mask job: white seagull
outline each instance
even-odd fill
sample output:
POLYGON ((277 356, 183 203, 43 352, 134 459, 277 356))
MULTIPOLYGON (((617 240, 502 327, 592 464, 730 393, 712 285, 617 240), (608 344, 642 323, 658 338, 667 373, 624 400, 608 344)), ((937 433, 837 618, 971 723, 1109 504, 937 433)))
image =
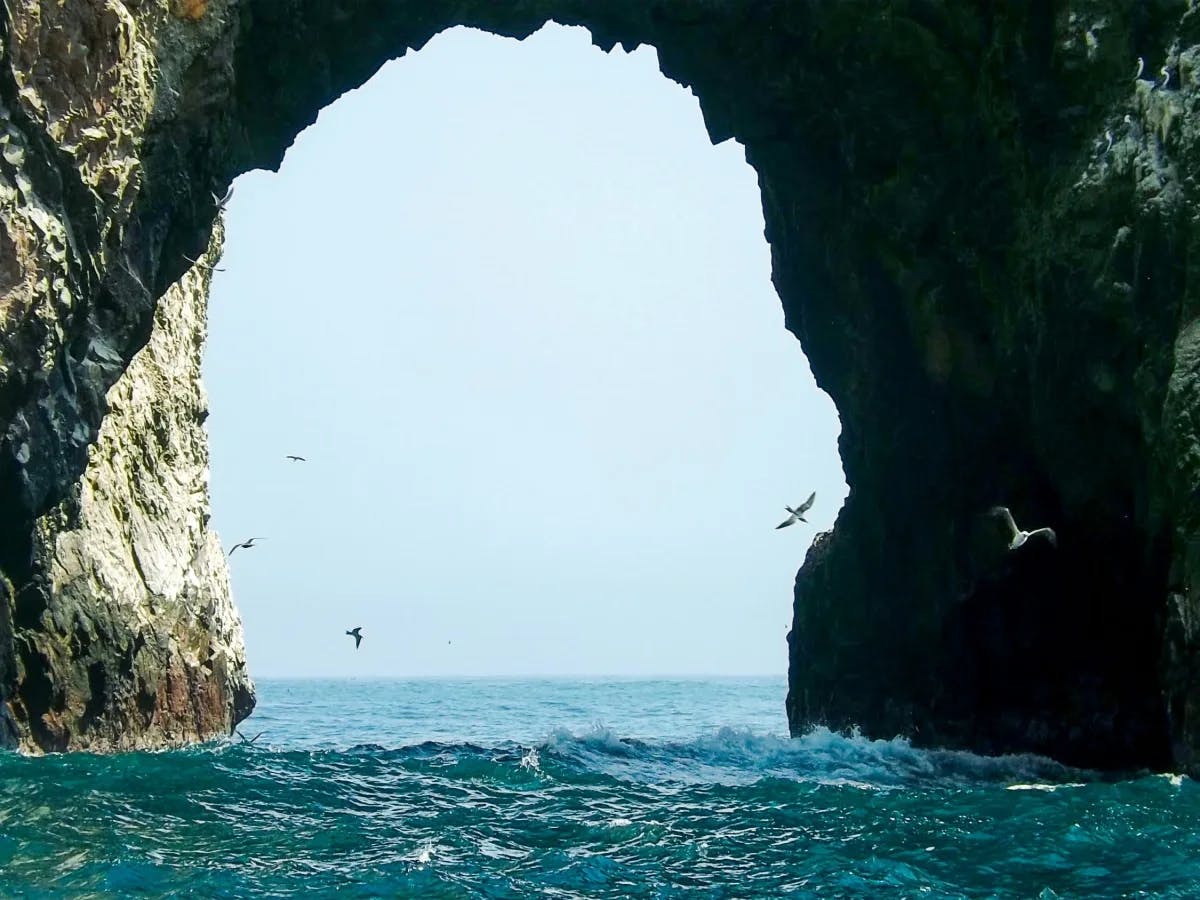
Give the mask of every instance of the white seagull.
POLYGON ((231 185, 223 197, 219 197, 214 193, 210 192, 218 212, 224 210, 231 199, 234 192, 233 186, 231 185))
POLYGON ((785 509, 791 514, 788 519, 776 526, 776 530, 789 526, 797 522, 807 522, 803 515, 812 505, 815 498, 815 492, 813 492, 805 502, 795 508, 785 505, 785 509))
POLYGON ((1018 528, 1008 508, 998 506, 991 509, 990 514, 1004 518, 1011 533, 1011 538, 1008 548, 1014 550, 1020 547, 1032 537, 1042 535, 1046 536, 1052 545, 1057 546, 1057 540, 1055 532, 1050 527, 1044 527, 1031 531, 1023 531, 1018 528))

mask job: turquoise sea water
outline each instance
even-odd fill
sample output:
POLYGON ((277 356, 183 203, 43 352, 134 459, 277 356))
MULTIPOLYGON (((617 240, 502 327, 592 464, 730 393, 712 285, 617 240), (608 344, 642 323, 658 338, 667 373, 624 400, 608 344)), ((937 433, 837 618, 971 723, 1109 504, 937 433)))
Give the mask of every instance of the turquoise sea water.
POLYGON ((1200 896, 1200 789, 1189 779, 1154 775, 1107 782, 1033 757, 983 758, 961 753, 916 751, 902 740, 873 741, 818 732, 793 741, 784 737, 783 679, 628 681, 259 681, 260 709, 241 731, 262 736, 254 745, 224 742, 184 751, 106 756, 0 757, 0 896, 391 897, 960 897, 1200 896))

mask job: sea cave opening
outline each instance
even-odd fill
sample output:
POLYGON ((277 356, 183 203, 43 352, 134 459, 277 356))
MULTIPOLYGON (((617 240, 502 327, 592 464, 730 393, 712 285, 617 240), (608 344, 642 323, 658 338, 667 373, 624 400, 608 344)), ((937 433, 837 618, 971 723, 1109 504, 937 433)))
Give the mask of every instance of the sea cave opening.
POLYGON ((784 674, 793 577, 813 536, 831 526, 845 495, 833 403, 816 385, 773 289, 756 175, 735 140, 712 146, 694 96, 660 74, 654 48, 601 52, 583 29, 550 24, 522 42, 461 27, 442 32, 420 51, 385 65, 367 84, 332 103, 290 149, 277 175, 256 170, 239 178, 226 214, 224 255, 214 275, 204 376, 209 393, 214 523, 226 547, 253 534, 267 540, 229 559, 253 673, 262 676, 784 674), (813 490, 818 496, 807 524, 774 529, 813 490), (370 636, 358 654, 341 632, 358 624, 370 636))

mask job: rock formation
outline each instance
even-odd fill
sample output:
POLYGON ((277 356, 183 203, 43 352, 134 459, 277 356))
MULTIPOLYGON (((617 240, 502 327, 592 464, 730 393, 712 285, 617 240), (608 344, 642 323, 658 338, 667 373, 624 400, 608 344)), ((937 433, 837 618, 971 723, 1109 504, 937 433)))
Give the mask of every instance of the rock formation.
POLYGON ((1200 627, 1200 450, 1200 331, 1191 319, 1200 16, 1186 0, 992 3, 988 0, 611 0, 138 0, 10 0, 0 21, 0 563, 0 690, 7 702, 0 733, 29 747, 136 746, 223 732, 253 704, 221 559, 206 529, 202 403, 194 362, 203 327, 205 271, 189 262, 215 250, 216 200, 240 172, 277 165, 290 141, 325 106, 391 60, 457 23, 521 38, 550 20, 587 26, 599 46, 654 44, 664 73, 696 91, 713 141, 737 137, 759 174, 776 284, 788 322, 842 417, 841 453, 851 493, 832 533, 815 542, 796 581, 788 711, 794 732, 819 722, 987 751, 1033 750, 1085 765, 1196 768, 1200 737, 1197 632, 1200 627), (1023 521, 1053 525, 1061 542, 1009 552, 987 509, 1000 502, 1023 521), (1166 66, 1166 90, 1147 80, 1166 66))

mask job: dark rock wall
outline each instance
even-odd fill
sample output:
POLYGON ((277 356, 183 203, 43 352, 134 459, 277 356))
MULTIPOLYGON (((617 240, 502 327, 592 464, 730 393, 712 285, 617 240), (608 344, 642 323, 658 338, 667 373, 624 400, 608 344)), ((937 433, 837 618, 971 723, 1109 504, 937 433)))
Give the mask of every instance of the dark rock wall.
MULTIPOLYGON (((851 176, 841 234, 830 236, 835 301, 860 316, 853 349, 829 369, 818 347, 846 334, 844 322, 815 340, 806 308, 797 331, 843 416, 843 461, 853 493, 832 536, 812 553, 797 579, 788 715, 795 729, 813 721, 862 722, 874 734, 912 733, 921 741, 995 751, 1033 750, 1078 763, 1108 767, 1191 765, 1185 698, 1194 692, 1184 662, 1196 656, 1190 631, 1170 626, 1169 593, 1186 620, 1195 598, 1191 580, 1171 562, 1194 533, 1184 522, 1189 477, 1179 470, 1179 452, 1166 445, 1180 420, 1165 402, 1188 304, 1187 260, 1194 229, 1187 195, 1192 91, 1190 56, 1108 4, 1078 5, 1043 18, 1015 3, 989 18, 960 6, 924 22, 922 114, 873 116, 896 167, 881 176, 861 169, 862 143, 842 161, 851 176), (984 512, 995 503, 1007 504, 1025 527, 1052 524, 1061 538, 1057 550, 1038 544, 1008 555, 984 512), (1140 54, 1152 73, 1166 62, 1182 91, 1156 90, 1132 78, 1140 54), (1178 635, 1175 661, 1162 654, 1166 630, 1178 635), (870 374, 883 363, 888 379, 870 374)), ((776 271, 782 294, 788 296, 786 263, 776 271)))
MULTIPOLYGON (((136 350, 152 338, 154 305, 208 247, 218 196, 238 173, 277 165, 291 140, 328 102, 368 79, 380 65, 458 23, 520 38, 550 20, 587 26, 599 46, 654 44, 664 73, 696 91, 713 141, 737 137, 760 176, 766 228, 785 317, 842 416, 841 452, 851 493, 834 532, 815 543, 796 581, 788 714, 794 732, 819 722, 987 751, 1033 750, 1091 766, 1194 766, 1200 717, 1196 679, 1200 455, 1195 448, 1199 343, 1191 317, 1196 69, 1200 19, 1185 0, 1062 3, 919 0, 838 1, 562 0, 282 0, 67 3, 49 10, 27 0, 5 11, 0 89, 10 135, 0 167, 0 325, 0 565, 13 583, 17 661, 63 597, 45 547, 70 524, 50 515, 79 485, 113 385, 136 350), (988 507, 1004 503, 1024 526, 1053 525, 1061 541, 1008 553, 988 507), (1150 79, 1165 65, 1172 77, 1166 90, 1133 78, 1139 55, 1150 79)), ((247 709, 238 679, 225 681, 230 722, 247 709)), ((78 734, 98 733, 77 715, 78 734)))

